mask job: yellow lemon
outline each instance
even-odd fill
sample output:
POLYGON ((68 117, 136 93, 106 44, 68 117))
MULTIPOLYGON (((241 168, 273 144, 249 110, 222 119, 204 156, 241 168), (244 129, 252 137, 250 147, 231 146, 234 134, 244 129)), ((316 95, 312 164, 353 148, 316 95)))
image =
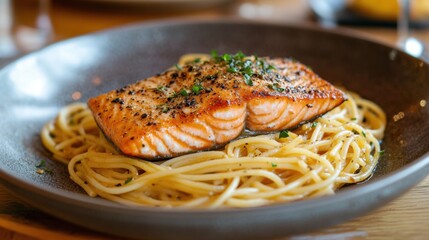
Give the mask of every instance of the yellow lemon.
MULTIPOLYGON (((349 6, 351 10, 362 16, 375 19, 382 20, 396 20, 399 12, 398 0, 349 0, 349 6)), ((424 19, 429 19, 429 0, 411 0, 411 12, 412 18, 417 20, 424 19)))

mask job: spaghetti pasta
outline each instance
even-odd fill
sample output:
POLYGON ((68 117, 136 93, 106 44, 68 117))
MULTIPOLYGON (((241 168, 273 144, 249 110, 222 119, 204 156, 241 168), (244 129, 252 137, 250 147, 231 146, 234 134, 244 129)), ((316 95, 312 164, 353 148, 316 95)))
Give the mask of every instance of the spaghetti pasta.
POLYGON ((355 93, 347 92, 349 100, 313 122, 307 123, 294 130, 281 135, 277 133, 243 138, 230 142, 223 150, 192 153, 164 161, 152 162, 121 155, 102 135, 86 105, 81 103, 75 103, 65 107, 60 111, 56 119, 46 124, 42 130, 41 137, 44 146, 53 154, 53 158, 68 165, 68 169, 71 179, 85 190, 87 194, 93 197, 97 196, 123 204, 147 206, 189 208, 199 208, 252 207, 332 194, 345 184, 361 182, 371 176, 380 156, 381 151, 379 142, 383 137, 386 121, 385 113, 373 102, 363 99, 355 93))

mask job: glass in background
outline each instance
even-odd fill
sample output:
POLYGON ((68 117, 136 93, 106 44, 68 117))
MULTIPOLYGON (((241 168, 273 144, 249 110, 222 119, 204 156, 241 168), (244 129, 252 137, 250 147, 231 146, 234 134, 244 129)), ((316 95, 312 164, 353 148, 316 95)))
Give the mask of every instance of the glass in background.
POLYGON ((12 57, 36 50, 49 44, 53 38, 53 30, 49 14, 50 4, 50 0, 0 0, 0 58, 7 58, 12 57))
MULTIPOLYGON (((414 34, 415 30, 412 29, 410 22, 418 16, 413 16, 413 9, 421 9, 422 7, 426 7, 429 13, 429 1, 425 1, 426 6, 420 6, 416 5, 424 3, 420 0, 397 0, 399 9, 398 18, 398 46, 411 55, 421 58, 425 60, 429 60, 427 45, 414 34)), ((429 16, 425 16, 428 18, 427 21, 429 20, 429 16)))
POLYGON ((388 29, 394 29, 397 25, 398 33, 397 37, 393 36, 397 43, 397 46, 414 56, 426 59, 425 43, 429 44, 429 0, 308 0, 310 6, 322 25, 329 26, 344 25, 369 29, 371 28, 377 31, 382 31, 386 33, 388 29))

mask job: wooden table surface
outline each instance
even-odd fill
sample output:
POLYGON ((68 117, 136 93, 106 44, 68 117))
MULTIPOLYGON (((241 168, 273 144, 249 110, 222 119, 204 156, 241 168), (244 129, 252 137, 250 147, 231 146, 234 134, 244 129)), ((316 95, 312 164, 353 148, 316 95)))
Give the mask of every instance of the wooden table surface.
MULTIPOLYGON (((131 23, 175 17, 216 18, 234 15, 239 15, 242 7, 259 7, 264 4, 272 4, 271 8, 273 21, 284 21, 293 22, 308 21, 308 7, 304 1, 291 0, 285 1, 281 0, 251 1, 238 0, 230 4, 214 8, 192 11, 177 11, 160 12, 155 10, 128 8, 117 9, 98 6, 93 6, 69 4, 64 1, 54 1, 51 6, 51 15, 55 33, 55 41, 66 39, 96 31, 131 23)), ((298 236, 290 237, 290 239, 429 239, 429 176, 418 185, 411 189, 407 193, 377 210, 364 216, 342 224, 316 232, 298 236)), ((0 185, 0 239, 26 239, 117 239, 117 238, 98 233, 79 227, 49 216, 29 206, 12 196, 0 185)), ((389 44, 394 44, 397 38, 394 28, 353 28, 357 31, 389 44)), ((20 7, 15 13, 17 21, 24 24, 29 21, 29 12, 34 6, 34 0, 16 0, 20 7)), ((429 43, 429 33, 424 31, 419 33, 421 37, 429 43)), ((258 14, 259 19, 267 20, 266 14, 258 14)))

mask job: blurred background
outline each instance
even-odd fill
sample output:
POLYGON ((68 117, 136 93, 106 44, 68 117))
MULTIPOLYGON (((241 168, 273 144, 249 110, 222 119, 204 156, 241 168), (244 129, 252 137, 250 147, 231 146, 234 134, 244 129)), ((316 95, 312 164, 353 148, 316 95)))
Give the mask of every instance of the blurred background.
POLYGON ((0 0, 0 56, 14 56, 35 50, 50 43, 101 30, 133 23, 183 17, 200 19, 235 18, 263 21, 298 24, 314 24, 330 28, 334 28, 338 26, 349 28, 368 35, 390 44, 396 44, 400 41, 397 30, 397 20, 401 13, 399 3, 409 4, 405 10, 410 20, 412 32, 402 32, 415 37, 422 43, 429 42, 429 37, 426 31, 429 25, 429 0, 279 0, 0 0))

